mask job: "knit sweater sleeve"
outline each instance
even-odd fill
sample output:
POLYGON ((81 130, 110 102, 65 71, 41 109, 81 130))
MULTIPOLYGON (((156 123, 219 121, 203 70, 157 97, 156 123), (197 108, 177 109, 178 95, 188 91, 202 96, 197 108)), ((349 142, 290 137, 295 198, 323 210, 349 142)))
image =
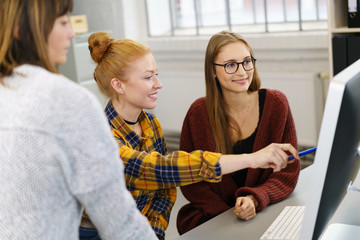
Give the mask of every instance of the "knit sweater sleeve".
MULTIPOLYGON (((289 164, 286 168, 279 172, 274 173, 271 169, 249 169, 245 187, 240 188, 235 192, 235 197, 251 194, 255 196, 259 203, 257 211, 263 210, 268 204, 280 201, 288 197, 293 191, 296 186, 300 170, 300 163, 297 159, 294 163, 289 164)), ((298 147, 295 127, 289 104, 284 94, 278 91, 272 90, 267 90, 267 94, 263 114, 255 141, 253 151, 255 152, 272 143, 290 143, 297 149, 298 147)))
MULTIPOLYGON (((127 190, 124 182, 123 167, 118 155, 118 148, 109 130, 106 119, 99 103, 93 95, 84 89, 65 79, 60 79, 59 83, 51 94, 53 97, 52 112, 58 113, 52 125, 60 144, 64 149, 64 154, 67 158, 58 158, 59 163, 63 170, 70 191, 86 209, 94 224, 99 231, 102 238, 107 239, 157 239, 144 216, 139 212, 131 195, 127 190)), ((51 84, 57 84, 57 79, 51 84)))

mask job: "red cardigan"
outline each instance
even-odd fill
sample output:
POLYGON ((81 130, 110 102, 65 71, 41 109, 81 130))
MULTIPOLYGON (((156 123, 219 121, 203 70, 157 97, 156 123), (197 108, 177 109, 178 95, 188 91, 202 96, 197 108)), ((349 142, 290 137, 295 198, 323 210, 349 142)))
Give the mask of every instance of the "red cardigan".
MULTIPOLYGON (((233 207, 237 197, 251 194, 255 196, 259 203, 256 211, 262 211, 269 203, 275 203, 284 199, 290 195, 294 189, 296 185, 300 171, 300 162, 296 161, 279 172, 273 173, 272 169, 248 169, 245 186, 238 188, 230 175, 224 175, 221 183, 213 183, 203 182, 181 187, 181 191, 190 203, 182 207, 179 212, 177 218, 177 227, 180 234, 185 233, 203 222, 233 207)), ((292 115, 286 96, 279 91, 266 89, 266 96, 262 115, 258 127, 253 148, 254 153, 272 143, 290 143, 296 148, 298 147, 295 127, 292 115)), ((211 151, 215 151, 215 143, 209 123, 206 108, 206 101, 204 97, 196 100, 191 106, 184 120, 181 134, 180 145, 180 149, 189 152, 199 149, 211 151)))

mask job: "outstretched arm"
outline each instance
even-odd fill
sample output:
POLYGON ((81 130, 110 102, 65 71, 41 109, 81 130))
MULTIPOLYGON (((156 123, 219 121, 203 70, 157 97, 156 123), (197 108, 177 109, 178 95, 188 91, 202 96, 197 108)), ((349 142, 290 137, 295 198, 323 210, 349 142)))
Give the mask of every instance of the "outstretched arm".
MULTIPOLYGON (((216 182, 220 181, 222 175, 240 170, 246 168, 273 168, 276 172, 287 166, 287 155, 284 151, 280 149, 280 145, 271 145, 262 150, 252 154, 230 155, 223 155, 211 152, 198 150, 189 153, 182 151, 176 151, 170 154, 164 156, 159 153, 154 151, 150 153, 142 151, 138 151, 126 146, 123 142, 119 141, 120 149, 120 156, 124 163, 125 167, 125 176, 128 186, 140 189, 158 189, 182 186, 202 181, 216 182)), ((298 152, 289 144, 288 149, 296 157, 298 152)))
POLYGON ((119 152, 121 158, 124 164, 125 179, 129 189, 150 189, 154 190, 158 189, 169 188, 186 185, 205 180, 212 182, 216 182, 220 181, 222 176, 219 161, 221 154, 210 152, 197 150, 190 153, 182 151, 176 151, 170 154, 163 155, 156 151, 148 152, 135 150, 127 145, 125 140, 121 138, 120 133, 113 129, 113 134, 120 147, 119 152))

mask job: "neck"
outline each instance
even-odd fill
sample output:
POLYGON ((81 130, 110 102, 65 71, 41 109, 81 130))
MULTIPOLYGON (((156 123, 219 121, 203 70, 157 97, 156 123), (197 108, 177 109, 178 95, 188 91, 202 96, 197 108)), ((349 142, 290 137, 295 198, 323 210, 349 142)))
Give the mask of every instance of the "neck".
POLYGON ((126 119, 122 119, 129 125, 134 125, 138 123, 139 121, 139 117, 136 121, 136 122, 127 121, 126 119))
POLYGON ((247 109, 252 99, 252 93, 250 92, 243 92, 245 93, 240 93, 228 95, 225 95, 224 98, 225 101, 229 111, 232 112, 232 111, 236 112, 240 112, 245 109, 247 109))
POLYGON ((128 104, 125 104, 116 99, 111 99, 112 104, 117 113, 118 113, 127 124, 132 125, 138 123, 140 112, 141 114, 142 109, 140 108, 136 108, 132 105, 128 104))

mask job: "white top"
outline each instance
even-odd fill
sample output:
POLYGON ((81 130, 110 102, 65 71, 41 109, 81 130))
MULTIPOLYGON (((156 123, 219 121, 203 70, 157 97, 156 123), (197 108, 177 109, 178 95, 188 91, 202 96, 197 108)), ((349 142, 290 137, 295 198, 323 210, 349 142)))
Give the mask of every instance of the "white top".
POLYGON ((122 162, 118 155, 118 147, 110 131, 103 111, 95 96, 80 86, 61 75, 51 73, 42 68, 30 65, 24 65, 15 69, 11 77, 4 78, 6 87, 0 85, 0 239, 42 239, 51 240, 78 239, 78 230, 83 208, 81 204, 85 207, 103 239, 157 239, 144 216, 137 210, 134 200, 125 187, 122 162))

